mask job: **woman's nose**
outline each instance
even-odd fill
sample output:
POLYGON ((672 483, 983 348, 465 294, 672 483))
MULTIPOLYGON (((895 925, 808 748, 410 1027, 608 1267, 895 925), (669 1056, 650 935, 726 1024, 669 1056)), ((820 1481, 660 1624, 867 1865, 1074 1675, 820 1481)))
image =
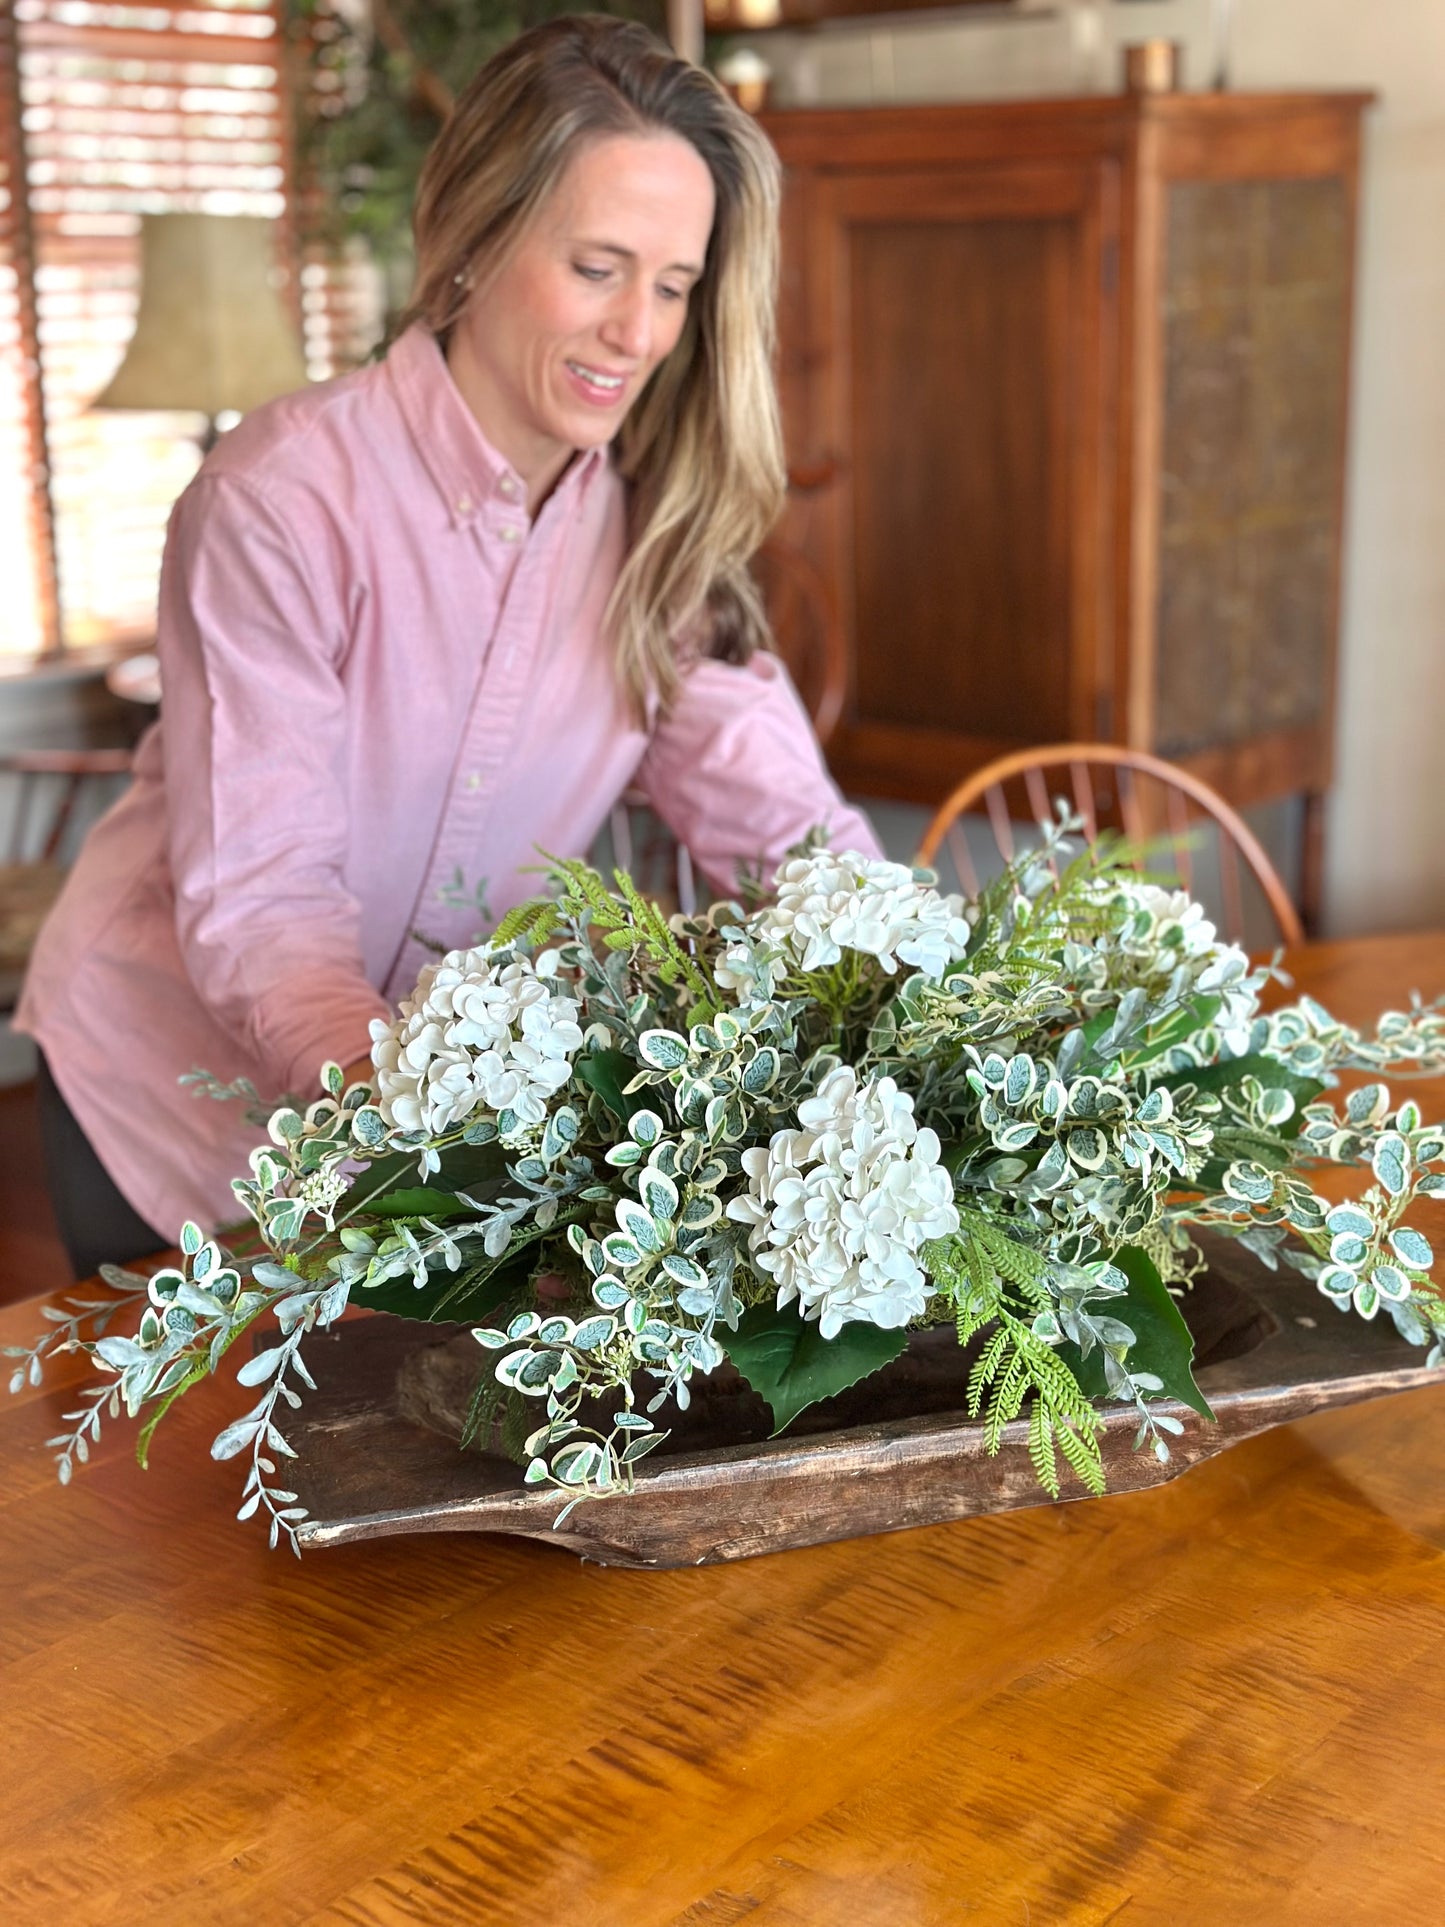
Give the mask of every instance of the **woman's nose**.
POLYGON ((653 317, 650 295, 646 289, 630 289, 621 295, 609 314, 603 333, 604 339, 610 347, 634 361, 645 362, 651 349, 653 317))

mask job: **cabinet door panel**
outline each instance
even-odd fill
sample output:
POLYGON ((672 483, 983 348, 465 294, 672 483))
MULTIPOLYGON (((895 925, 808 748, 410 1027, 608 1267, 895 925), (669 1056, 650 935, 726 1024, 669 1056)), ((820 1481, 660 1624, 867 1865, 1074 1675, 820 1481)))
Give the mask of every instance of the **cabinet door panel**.
POLYGON ((860 226, 851 239, 851 301, 855 362, 851 415, 856 709, 859 720, 930 726, 939 717, 1004 737, 1026 716, 1031 727, 1054 735, 1067 728, 1070 705, 1067 477, 1056 453, 1067 438, 1069 224, 1060 219, 860 226))
POLYGON ((1167 189, 1162 316, 1163 347, 1155 731, 1162 753, 1175 756, 1248 742, 1265 730, 1314 731, 1327 741, 1336 621, 1336 570, 1344 470, 1352 220, 1345 181, 1331 178, 1172 182, 1167 189))
POLYGON ((841 779, 864 792, 932 800, 968 770, 983 742, 1004 747, 1093 732, 1102 658, 1104 557, 1102 313, 1103 167, 1024 165, 819 179, 812 208, 814 297, 827 303, 818 335, 827 345, 820 392, 822 439, 844 457, 822 539, 846 615, 853 656, 849 707, 830 757, 841 779))

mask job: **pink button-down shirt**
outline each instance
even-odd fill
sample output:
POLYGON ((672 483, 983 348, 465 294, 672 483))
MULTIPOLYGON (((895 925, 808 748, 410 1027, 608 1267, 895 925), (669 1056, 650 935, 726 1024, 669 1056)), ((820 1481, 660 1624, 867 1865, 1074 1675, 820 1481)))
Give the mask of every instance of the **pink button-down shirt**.
POLYGON ((89 836, 34 956, 17 1022, 40 1041, 59 1087, 119 1188, 147 1221, 170 1235, 188 1215, 214 1225, 236 1214, 229 1186, 260 1134, 235 1104, 196 1098, 176 1080, 192 1067, 252 1080, 264 1096, 314 1091, 323 1060, 350 1061, 367 1050, 369 1022, 407 992, 429 954, 413 931, 452 947, 478 935, 477 884, 493 920, 539 888, 537 851, 584 854, 623 788, 635 783, 720 888, 731 891, 739 862, 773 863, 815 823, 827 823, 835 847, 877 851, 868 822, 839 799, 785 671, 768 655, 741 667, 698 661, 671 713, 645 731, 633 720, 602 632, 602 616, 625 553, 625 488, 605 450, 577 458, 533 520, 522 481, 482 437, 429 333, 413 328, 381 362, 258 410, 224 439, 175 507, 158 612, 165 713, 139 746, 134 785, 89 836))

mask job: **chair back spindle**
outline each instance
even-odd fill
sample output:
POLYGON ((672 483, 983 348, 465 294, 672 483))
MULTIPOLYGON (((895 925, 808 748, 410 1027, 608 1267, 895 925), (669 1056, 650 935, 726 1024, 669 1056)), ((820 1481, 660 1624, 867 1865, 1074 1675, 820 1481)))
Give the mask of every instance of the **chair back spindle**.
POLYGON ((1051 797, 1062 794, 1064 778, 1089 842, 1097 841, 1102 829, 1118 827, 1132 844, 1145 847, 1147 854, 1135 859, 1138 870, 1157 866, 1156 847, 1167 844, 1181 886, 1193 895, 1197 887, 1194 840, 1201 825, 1212 825, 1217 837, 1222 930, 1229 942, 1245 941, 1245 873, 1255 882, 1283 942, 1294 945, 1304 938, 1299 914, 1261 843, 1237 812, 1200 778, 1149 753, 1113 744, 1066 744, 1019 752, 996 760, 960 784, 936 813, 924 835, 918 860, 932 865, 941 848, 951 857, 964 891, 976 893, 980 881, 962 818, 983 814, 1002 862, 1011 862, 1017 853, 1016 814, 1009 795, 1021 796, 1028 814, 1037 823, 1052 817, 1051 797))
POLYGON ((62 886, 74 830, 83 823, 91 804, 130 772, 131 751, 118 748, 68 750, 29 750, 0 755, 0 824, 8 823, 0 872, 0 1012, 14 1008, 33 943, 62 886))

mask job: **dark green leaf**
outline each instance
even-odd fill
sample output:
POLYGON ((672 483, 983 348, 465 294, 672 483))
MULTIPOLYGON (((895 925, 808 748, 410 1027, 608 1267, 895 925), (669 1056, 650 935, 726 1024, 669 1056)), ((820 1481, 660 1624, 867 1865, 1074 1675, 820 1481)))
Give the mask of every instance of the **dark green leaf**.
POLYGON ((1300 1075, 1267 1054, 1255 1053, 1175 1073, 1157 1080, 1162 1087, 1173 1091, 1187 1083, 1201 1091, 1213 1093, 1238 1088, 1246 1077, 1254 1077, 1265 1089, 1285 1089, 1295 1097, 1296 1113, 1279 1131, 1279 1135, 1290 1138, 1298 1134, 1305 1105, 1314 1101, 1325 1088, 1322 1081, 1300 1075))
MULTIPOLYGON (((1281 1136, 1237 1126, 1226 1125, 1215 1130, 1213 1149, 1225 1163, 1242 1160, 1261 1164, 1271 1169, 1285 1169, 1294 1161, 1286 1143, 1281 1136)), ((1287 1128, 1293 1129, 1296 1121, 1292 1120, 1287 1128)))
POLYGON ((955 1177, 964 1164, 980 1152, 989 1148, 990 1141, 985 1134, 975 1134, 966 1138, 945 1143, 942 1148, 939 1163, 955 1177))
POLYGON ((1098 1047, 1102 1039, 1113 1026, 1116 1014, 1116 1007, 1110 1006, 1095 1013, 1095 1015, 1080 1026, 1087 1053, 1092 1054, 1098 1047))
POLYGON ((598 1094, 608 1109, 618 1121, 625 1124, 633 1113, 648 1108, 647 1093, 639 1092, 631 1096, 624 1095, 624 1088, 636 1073, 638 1066, 630 1056, 618 1050, 602 1050, 578 1057, 573 1064, 574 1072, 580 1081, 598 1094))
MULTIPOLYGON (((1112 1255, 1112 1262, 1130 1279, 1126 1296, 1108 1301, 1107 1312, 1132 1328, 1137 1339, 1127 1356, 1128 1369, 1154 1372, 1163 1382, 1163 1396, 1183 1402, 1211 1421, 1215 1416, 1192 1377, 1193 1337, 1152 1260, 1138 1247, 1123 1247, 1112 1255)), ((1074 1375, 1085 1394, 1094 1400, 1108 1396, 1101 1354, 1096 1346, 1085 1360, 1072 1342, 1058 1346, 1058 1355, 1074 1375)))
POLYGON ((833 1340, 823 1340, 817 1324, 804 1321, 792 1304, 780 1310, 764 1304, 743 1312, 737 1331, 717 1333, 732 1363, 773 1409, 775 1437, 809 1405, 833 1395, 880 1369, 903 1351, 907 1341, 906 1330, 885 1330, 868 1323, 849 1322, 833 1340))
POLYGON ((440 1167, 427 1181, 430 1188, 451 1192, 473 1190, 489 1181, 503 1178, 510 1155, 496 1140, 483 1143, 458 1142, 440 1152, 440 1167))
POLYGON ((416 1288, 409 1273, 388 1278, 375 1286, 357 1285, 351 1302, 368 1310, 384 1312, 422 1322, 441 1323, 482 1323, 491 1317, 502 1304, 519 1293, 526 1284, 532 1263, 526 1249, 507 1253, 495 1261, 487 1260, 456 1272, 431 1273, 425 1286, 416 1288))
MULTIPOLYGON (((507 1155, 496 1142, 479 1145, 460 1143, 450 1146, 440 1153, 440 1169, 432 1174, 424 1188, 429 1192, 469 1191, 504 1176, 507 1155)), ((388 1193, 412 1188, 418 1170, 416 1153, 392 1153, 366 1167, 336 1207, 339 1216, 373 1209, 373 1200, 384 1200, 388 1193)), ((401 1210, 386 1215, 405 1215, 401 1210)))
POLYGON ((1177 1011, 1149 1034, 1145 1041, 1127 1052, 1131 1069, 1153 1061, 1177 1045, 1185 1043, 1198 1031, 1212 1024, 1222 1007, 1223 1000, 1220 996, 1202 995, 1189 1000, 1177 1011))
POLYGON ((390 1191, 368 1201, 366 1209, 369 1214, 383 1217, 400 1218, 426 1217, 436 1222, 475 1214, 472 1207, 464 1203, 452 1192, 421 1186, 413 1186, 390 1191))

